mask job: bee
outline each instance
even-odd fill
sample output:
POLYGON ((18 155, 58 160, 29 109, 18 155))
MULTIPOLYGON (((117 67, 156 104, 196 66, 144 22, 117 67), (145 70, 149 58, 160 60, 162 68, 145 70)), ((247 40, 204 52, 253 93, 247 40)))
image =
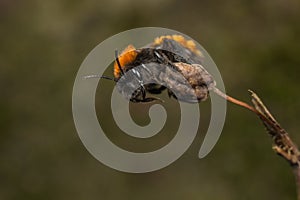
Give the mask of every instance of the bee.
POLYGON ((112 80, 118 83, 118 91, 132 102, 139 103, 152 102, 160 99, 153 97, 148 97, 147 94, 159 94, 166 90, 167 90, 169 96, 184 102, 195 103, 206 100, 209 94, 209 90, 215 86, 215 82, 210 74, 205 69, 202 65, 203 59, 203 54, 196 46, 195 41, 186 39, 180 35, 168 35, 155 38, 154 42, 145 46, 145 47, 137 49, 132 45, 128 45, 119 56, 117 50, 115 53, 116 61, 115 59, 113 74, 114 78, 104 76, 100 77, 112 80), (130 80, 122 80, 122 78, 126 72, 131 72, 132 75, 130 80), (150 80, 155 80, 156 83, 143 84, 150 80), (132 92, 133 88, 137 83, 139 87, 132 92))

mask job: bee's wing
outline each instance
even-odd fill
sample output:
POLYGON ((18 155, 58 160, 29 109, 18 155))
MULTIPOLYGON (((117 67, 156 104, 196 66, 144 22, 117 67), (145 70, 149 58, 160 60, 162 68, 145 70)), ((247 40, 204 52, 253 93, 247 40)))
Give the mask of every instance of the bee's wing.
POLYGON ((184 46, 178 42, 172 39, 164 38, 161 43, 158 44, 154 43, 153 42, 152 47, 159 49, 160 49, 171 52, 178 56, 176 59, 176 56, 174 57, 176 62, 183 62, 182 57, 187 63, 192 64, 202 64, 203 62, 203 57, 200 51, 201 50, 195 49, 196 50, 195 52, 188 48, 184 46))

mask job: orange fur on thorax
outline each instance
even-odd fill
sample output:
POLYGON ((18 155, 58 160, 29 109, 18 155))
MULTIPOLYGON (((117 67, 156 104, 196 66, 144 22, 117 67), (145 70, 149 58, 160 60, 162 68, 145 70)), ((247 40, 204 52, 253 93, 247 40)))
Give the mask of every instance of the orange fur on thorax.
MULTIPOLYGON (((203 57, 202 51, 198 50, 198 49, 194 41, 192 40, 186 40, 183 36, 179 35, 165 35, 167 36, 162 36, 155 38, 153 45, 158 45, 162 44, 165 39, 169 39, 173 40, 177 42, 197 55, 203 57)), ((132 62, 136 59, 138 52, 134 46, 132 45, 128 45, 122 52, 118 57, 120 64, 121 69, 124 70, 127 64, 131 63, 132 62)), ((121 71, 119 67, 117 62, 115 60, 114 67, 114 77, 118 80, 121 76, 121 71)))
MULTIPOLYGON (((119 60, 121 69, 124 70, 125 66, 135 60, 136 57, 138 53, 133 45, 128 45, 122 52, 118 58, 119 60)), ((117 62, 115 60, 114 67, 114 77, 116 78, 120 78, 120 76, 121 72, 117 62)))

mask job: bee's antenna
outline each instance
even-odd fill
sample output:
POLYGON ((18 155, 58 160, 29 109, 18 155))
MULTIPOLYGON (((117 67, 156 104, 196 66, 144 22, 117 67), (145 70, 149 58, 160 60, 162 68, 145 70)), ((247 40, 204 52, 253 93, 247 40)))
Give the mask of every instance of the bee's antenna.
POLYGON ((115 78, 112 78, 107 76, 93 75, 89 75, 82 77, 85 79, 95 78, 99 78, 102 79, 100 78, 111 80, 115 82, 117 82, 115 78))
POLYGON ((115 58, 119 69, 122 75, 124 75, 124 72, 122 68, 121 69, 121 65, 118 57, 119 55, 118 54, 118 50, 115 50, 115 58))
MULTIPOLYGON (((84 79, 97 78, 101 78, 111 80, 115 82, 116 82, 118 81, 114 78, 109 77, 105 76, 93 75, 88 75, 83 77, 84 79)), ((118 54, 118 50, 115 50, 115 59, 117 63, 119 69, 122 75, 124 75, 124 72, 122 68, 121 69, 121 65, 118 57, 119 56, 118 54)))

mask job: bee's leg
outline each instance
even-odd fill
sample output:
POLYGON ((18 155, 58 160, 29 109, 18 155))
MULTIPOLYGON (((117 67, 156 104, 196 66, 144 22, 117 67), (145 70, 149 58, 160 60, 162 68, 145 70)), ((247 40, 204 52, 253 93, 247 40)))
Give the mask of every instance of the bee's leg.
POLYGON ((146 90, 144 86, 142 84, 141 88, 142 98, 143 101, 146 97, 146 90))
POLYGON ((139 103, 146 103, 156 101, 164 102, 162 99, 154 97, 146 97, 146 91, 144 87, 142 87, 141 90, 142 98, 137 98, 131 99, 132 102, 139 103))
POLYGON ((141 103, 144 103, 156 101, 164 102, 162 99, 154 97, 149 97, 145 98, 142 102, 141 100, 141 103))
POLYGON ((146 90, 144 86, 142 86, 133 93, 131 98, 130 101, 136 103, 146 103, 154 101, 157 101, 164 102, 164 101, 158 98, 154 97, 146 97, 146 90))
POLYGON ((141 86, 132 93, 130 101, 135 103, 142 102, 143 102, 146 97, 146 92, 144 86, 141 86))
POLYGON ((147 103, 151 102, 156 101, 164 102, 162 99, 154 97, 148 97, 144 99, 132 99, 134 98, 130 99, 131 102, 138 103, 147 103))
POLYGON ((162 91, 166 89, 166 87, 162 85, 156 84, 148 84, 146 87, 148 92, 152 94, 161 94, 162 91))
POLYGON ((172 97, 176 99, 177 101, 177 98, 173 92, 169 89, 167 90, 168 92, 168 96, 171 98, 172 97))

